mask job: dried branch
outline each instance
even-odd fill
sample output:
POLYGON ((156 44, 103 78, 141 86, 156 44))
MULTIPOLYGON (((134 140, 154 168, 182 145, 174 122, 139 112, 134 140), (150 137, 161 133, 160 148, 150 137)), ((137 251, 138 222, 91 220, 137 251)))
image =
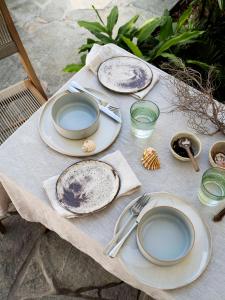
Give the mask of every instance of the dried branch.
POLYGON ((196 70, 186 67, 178 68, 170 64, 164 64, 161 67, 169 73, 173 75, 168 77, 169 85, 174 89, 175 97, 172 101, 172 111, 176 111, 184 113, 188 120, 188 126, 192 128, 197 132, 203 134, 212 135, 218 132, 225 134, 225 105, 213 99, 213 93, 215 89, 215 78, 213 70, 209 71, 206 79, 203 79, 201 73, 196 70))

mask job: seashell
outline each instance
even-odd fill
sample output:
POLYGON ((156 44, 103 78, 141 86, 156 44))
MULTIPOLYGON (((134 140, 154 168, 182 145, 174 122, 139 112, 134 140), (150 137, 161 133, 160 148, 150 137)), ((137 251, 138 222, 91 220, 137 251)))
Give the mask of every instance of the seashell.
POLYGON ((82 150, 85 152, 91 152, 95 150, 96 149, 96 145, 94 141, 90 140, 89 141, 88 139, 84 141, 82 146, 82 150))
POLYGON ((215 156, 214 160, 217 165, 222 168, 225 168, 225 154, 221 153, 217 153, 215 156))
POLYGON ((160 168, 160 162, 158 156, 158 155, 155 149, 151 147, 145 149, 141 161, 144 167, 149 170, 155 170, 160 168))

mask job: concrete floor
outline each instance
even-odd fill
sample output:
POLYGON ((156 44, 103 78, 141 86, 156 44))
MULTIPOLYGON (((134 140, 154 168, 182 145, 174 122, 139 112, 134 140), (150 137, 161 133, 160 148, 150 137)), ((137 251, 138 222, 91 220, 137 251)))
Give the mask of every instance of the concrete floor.
MULTIPOLYGON (((122 282, 101 268, 98 264, 52 232, 48 231, 41 225, 24 221, 17 214, 2 220, 8 232, 5 236, 0 236, 0 300, 10 299, 14 300, 21 299, 42 299, 46 300, 55 299, 59 300, 66 299, 78 299, 145 300, 150 299, 146 295, 122 282)), ((94 12, 90 8, 92 3, 100 10, 102 16, 106 17, 111 7, 117 3, 120 13, 119 26, 135 14, 140 14, 140 24, 146 19, 161 14, 165 8, 170 8, 178 1, 172 0, 90 0, 7 0, 6 2, 12 14, 16 26, 33 65, 49 97, 73 75, 61 71, 66 64, 79 61, 78 49, 89 34, 83 29, 78 26, 76 22, 81 19, 92 20, 96 19, 94 12)), ((22 79, 26 76, 19 64, 18 57, 15 55, 0 62, 0 90, 22 79)))

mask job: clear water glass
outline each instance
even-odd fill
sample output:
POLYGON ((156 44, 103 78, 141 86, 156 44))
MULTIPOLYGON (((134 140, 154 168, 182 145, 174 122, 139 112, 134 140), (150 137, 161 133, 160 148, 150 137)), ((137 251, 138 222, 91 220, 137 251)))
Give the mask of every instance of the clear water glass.
POLYGON ((202 177, 201 186, 198 193, 199 200, 204 204, 210 206, 215 206, 225 199, 225 170, 224 170, 220 168, 211 168, 206 171, 205 172, 202 177))
POLYGON ((141 138, 147 138, 151 136, 154 130, 156 123, 157 120, 160 114, 160 111, 158 107, 154 102, 146 100, 139 100, 133 104, 130 109, 131 123, 131 128, 132 132, 136 137, 141 138))

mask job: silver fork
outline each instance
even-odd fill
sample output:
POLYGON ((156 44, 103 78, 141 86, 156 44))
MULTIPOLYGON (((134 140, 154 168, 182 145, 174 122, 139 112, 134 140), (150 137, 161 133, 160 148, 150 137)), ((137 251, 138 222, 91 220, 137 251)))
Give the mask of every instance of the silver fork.
POLYGON ((118 111, 119 109, 119 107, 114 106, 105 101, 103 101, 98 97, 94 94, 89 91, 85 88, 75 81, 71 81, 70 83, 70 87, 71 87, 78 91, 83 92, 93 97, 102 105, 106 107, 112 111, 118 111))
POLYGON ((148 202, 150 197, 150 195, 144 194, 143 195, 139 197, 135 203, 134 203, 130 209, 130 215, 128 219, 127 219, 125 223, 121 228, 116 234, 110 242, 109 242, 104 251, 104 254, 109 255, 110 252, 113 247, 120 237, 121 235, 127 227, 130 222, 134 217, 138 216, 141 211, 148 202))

